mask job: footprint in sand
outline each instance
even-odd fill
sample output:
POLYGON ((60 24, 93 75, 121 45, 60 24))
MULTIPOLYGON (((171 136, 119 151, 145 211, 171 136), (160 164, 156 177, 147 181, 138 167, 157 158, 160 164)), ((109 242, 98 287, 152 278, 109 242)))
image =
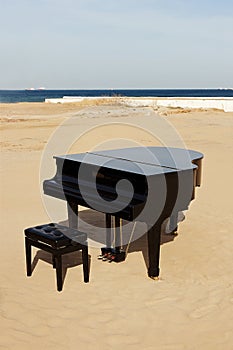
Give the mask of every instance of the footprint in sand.
POLYGON ((209 314, 215 312, 216 312, 217 308, 216 305, 212 304, 214 305, 209 305, 200 307, 192 311, 189 316, 193 318, 200 318, 204 317, 209 314))

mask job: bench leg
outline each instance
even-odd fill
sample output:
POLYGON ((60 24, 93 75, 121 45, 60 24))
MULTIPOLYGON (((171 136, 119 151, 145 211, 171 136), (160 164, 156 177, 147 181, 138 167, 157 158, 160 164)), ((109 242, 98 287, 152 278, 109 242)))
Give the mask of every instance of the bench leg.
POLYGON ((62 291, 62 287, 63 283, 62 278, 62 256, 60 255, 56 255, 58 256, 55 256, 56 275, 57 279, 57 289, 58 291, 62 291))
POLYGON ((82 253, 83 269, 84 281, 85 283, 89 282, 89 272, 88 255, 88 247, 87 245, 83 245, 82 249, 82 253))
POLYGON ((32 275, 31 260, 31 244, 27 237, 25 237, 25 244, 26 258, 26 262, 27 276, 31 276, 32 275))
POLYGON ((52 261, 54 270, 56 267, 56 260, 54 255, 52 255, 52 261))

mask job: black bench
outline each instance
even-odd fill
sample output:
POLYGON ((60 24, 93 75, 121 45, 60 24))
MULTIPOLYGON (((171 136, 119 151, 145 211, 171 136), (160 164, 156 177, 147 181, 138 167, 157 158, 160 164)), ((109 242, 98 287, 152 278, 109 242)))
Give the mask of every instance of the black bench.
POLYGON ((27 276, 32 276, 31 255, 31 246, 35 247, 48 252, 52 254, 53 263, 53 267, 56 268, 57 284, 57 290, 61 292, 63 284, 62 277, 62 255, 75 251, 82 250, 82 258, 83 266, 84 282, 89 282, 89 275, 88 252, 87 237, 86 233, 81 232, 55 223, 49 223, 51 224, 46 224, 28 228, 24 230, 25 236, 26 262, 27 272, 27 276))

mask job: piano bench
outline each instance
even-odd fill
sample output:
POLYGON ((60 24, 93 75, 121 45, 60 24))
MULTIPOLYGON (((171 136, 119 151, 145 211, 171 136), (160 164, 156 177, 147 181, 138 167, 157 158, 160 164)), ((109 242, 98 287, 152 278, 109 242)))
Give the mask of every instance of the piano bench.
POLYGON ((31 247, 33 246, 40 249, 48 252, 52 254, 53 263, 53 267, 56 268, 57 286, 57 290, 61 292, 63 284, 62 273, 62 255, 76 251, 82 250, 82 260, 83 266, 84 282, 89 282, 89 275, 88 252, 87 237, 86 233, 81 232, 55 223, 49 223, 51 224, 46 224, 28 228, 24 230, 25 236, 26 264, 27 272, 27 276, 32 276, 31 253, 31 247))

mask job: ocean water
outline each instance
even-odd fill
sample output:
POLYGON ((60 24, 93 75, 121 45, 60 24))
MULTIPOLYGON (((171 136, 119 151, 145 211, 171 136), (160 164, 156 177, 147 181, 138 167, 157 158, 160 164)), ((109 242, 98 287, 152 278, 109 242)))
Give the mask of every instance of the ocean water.
POLYGON ((46 98, 61 98, 64 96, 79 96, 86 97, 113 96, 120 95, 118 96, 137 97, 233 97, 233 89, 132 89, 126 90, 120 89, 118 90, 0 90, 0 103, 6 103, 29 102, 44 102, 46 98))

